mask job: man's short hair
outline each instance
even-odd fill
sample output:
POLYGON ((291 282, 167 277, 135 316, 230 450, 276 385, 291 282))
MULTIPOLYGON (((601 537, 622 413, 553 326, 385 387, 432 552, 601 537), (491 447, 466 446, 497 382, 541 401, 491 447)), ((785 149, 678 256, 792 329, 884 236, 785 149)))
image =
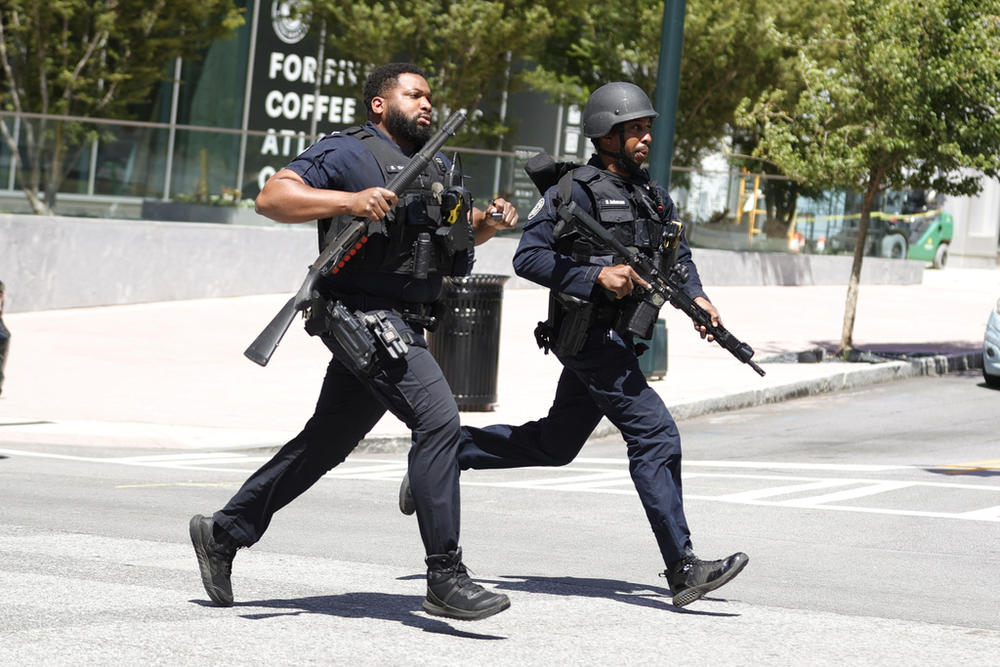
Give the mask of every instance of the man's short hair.
POLYGON ((412 63, 398 62, 383 65, 378 67, 369 74, 365 82, 363 93, 363 102, 367 113, 371 113, 371 103, 374 97, 385 97, 396 84, 399 74, 410 73, 418 75, 426 79, 427 77, 421 69, 412 63))

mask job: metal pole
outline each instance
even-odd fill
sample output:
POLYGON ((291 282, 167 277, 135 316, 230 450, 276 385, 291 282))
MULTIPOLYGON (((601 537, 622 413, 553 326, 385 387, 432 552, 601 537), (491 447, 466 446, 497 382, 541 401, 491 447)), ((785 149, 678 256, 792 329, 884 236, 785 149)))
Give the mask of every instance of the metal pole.
MULTIPOLYGON (((501 125, 506 122, 507 108, 511 74, 512 51, 507 50, 505 57, 506 63, 504 83, 504 87, 501 94, 501 100, 499 113, 501 125)), ((494 168, 493 185, 492 190, 493 196, 498 196, 500 191, 500 175, 502 167, 502 158, 498 155, 495 159, 494 168)), ((498 139, 497 151, 503 151, 503 146, 504 137, 502 134, 498 139)))
POLYGON ((557 121, 554 142, 554 149, 551 154, 557 158, 561 155, 562 141, 561 133, 562 135, 563 118, 565 113, 565 109, 560 96, 560 102, 557 109, 557 121))
POLYGON ((319 99, 321 91, 321 85, 325 72, 325 50, 326 30, 325 19, 321 21, 320 28, 319 44, 317 56, 317 69, 314 90, 314 98, 312 118, 310 122, 309 139, 310 144, 318 140, 317 132, 320 117, 319 104, 319 99))
POLYGON ((87 190, 87 194, 92 197, 95 193, 95 186, 97 163, 97 155, 99 148, 99 144, 96 135, 92 140, 91 144, 87 190))
MULTIPOLYGON (((8 190, 14 190, 15 188, 18 162, 12 153, 10 164, 10 169, 8 181, 8 190)), ((20 116, 14 116, 14 128, 12 133, 15 146, 19 145, 20 135, 21 120, 20 116)))
POLYGON ((651 148, 650 163, 651 177, 669 191, 674 141, 683 37, 683 27, 687 0, 665 0, 661 31, 661 42, 654 107, 660 113, 654 122, 654 140, 651 148))
POLYGON ((175 61, 172 91, 167 150, 165 158, 165 168, 163 190, 161 199, 165 201, 170 199, 172 183, 172 173, 176 134, 177 115, 179 100, 179 89, 182 72, 182 59, 178 56, 175 61))
POLYGON ((259 0, 254 0, 252 11, 248 51, 247 69, 245 83, 243 110, 241 122, 241 130, 235 187, 242 192, 245 171, 248 136, 247 132, 252 94, 253 71, 255 66, 255 57, 258 20, 260 9, 259 0))

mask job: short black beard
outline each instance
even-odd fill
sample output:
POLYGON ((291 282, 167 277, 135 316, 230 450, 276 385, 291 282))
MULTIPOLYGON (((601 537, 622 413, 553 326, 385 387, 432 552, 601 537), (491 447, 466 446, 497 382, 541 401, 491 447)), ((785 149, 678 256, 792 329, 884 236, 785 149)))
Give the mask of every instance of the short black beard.
POLYGON ((386 109, 384 119, 385 125, 393 136, 412 144, 415 149, 420 149, 425 145, 432 135, 431 126, 421 127, 418 123, 417 118, 408 118, 402 113, 390 107, 386 109))
POLYGON ((641 164, 636 162, 621 151, 612 152, 604 149, 597 145, 596 148, 597 152, 610 158, 615 166, 623 172, 626 176, 631 177, 640 172, 642 168, 641 164))
POLYGON ((617 156, 617 164, 624 172, 630 176, 634 176, 642 169, 642 165, 623 153, 622 153, 617 156))

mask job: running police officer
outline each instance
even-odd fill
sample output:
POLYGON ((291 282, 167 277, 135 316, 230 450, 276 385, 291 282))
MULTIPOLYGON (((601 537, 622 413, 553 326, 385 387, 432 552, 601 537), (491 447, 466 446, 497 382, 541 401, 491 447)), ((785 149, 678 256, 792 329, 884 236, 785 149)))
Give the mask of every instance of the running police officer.
MULTIPOLYGON (((572 222, 563 216, 571 200, 624 243, 658 260, 666 273, 676 267, 688 274, 684 289, 717 323, 720 316, 705 294, 689 248, 675 221, 678 213, 666 190, 653 183, 641 165, 650 153, 652 121, 657 115, 645 93, 632 83, 616 82, 599 87, 590 97, 583 112, 584 135, 592 139, 596 152, 587 164, 573 169, 545 192, 530 214, 513 261, 516 273, 550 289, 549 319, 536 332, 540 345, 553 352, 564 366, 548 416, 517 426, 464 427, 458 460, 463 469, 564 465, 573 460, 604 415, 620 429, 626 443, 631 475, 659 548, 675 606, 685 606, 736 577, 749 560, 740 552, 718 561, 703 561, 695 556, 682 504, 680 439, 677 427, 659 395, 648 385, 638 363, 633 334, 649 339, 651 332, 634 330, 640 300, 632 294, 636 285, 649 286, 633 269, 573 231, 572 222)), ((401 511, 412 513, 412 502, 405 478, 399 494, 401 511)), ((701 337, 712 339, 702 327, 701 337)))
POLYGON ((363 92, 368 123, 323 137, 268 180, 255 202, 258 212, 282 223, 318 220, 321 248, 357 216, 373 221, 365 247, 335 275, 324 279, 319 288, 320 302, 310 309, 306 329, 321 338, 333 353, 314 412, 302 430, 243 484, 225 507, 210 516, 194 515, 189 526, 206 592, 218 606, 232 605, 231 566, 237 549, 255 544, 264 535, 274 513, 305 491, 329 470, 343 461, 388 409, 413 430, 407 476, 412 482, 421 537, 426 550, 427 590, 423 608, 431 614, 469 620, 481 619, 509 608, 508 596, 488 591, 469 579, 459 544, 459 468, 455 457, 460 436, 459 412, 446 379, 427 349, 422 327, 432 324, 443 275, 465 275, 472 266, 472 244, 488 240, 498 228, 515 226, 518 214, 511 204, 498 198, 485 210, 473 209, 454 225, 465 230, 464 237, 438 233, 443 227, 441 193, 453 165, 439 152, 409 189, 398 196, 384 186, 431 137, 431 89, 421 70, 409 63, 393 63, 376 68, 367 78, 363 92), (360 374, 347 348, 336 335, 354 318, 391 333, 395 354, 381 357, 368 374, 360 374))

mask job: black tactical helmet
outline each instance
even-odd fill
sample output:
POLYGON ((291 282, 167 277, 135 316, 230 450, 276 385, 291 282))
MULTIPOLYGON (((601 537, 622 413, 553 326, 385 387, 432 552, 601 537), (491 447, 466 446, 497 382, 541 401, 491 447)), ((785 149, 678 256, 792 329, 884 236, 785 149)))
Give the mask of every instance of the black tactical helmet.
POLYGON ((583 112, 583 132, 586 137, 593 138, 606 135, 616 124, 640 118, 654 118, 658 116, 645 92, 637 86, 628 82, 613 82, 601 86, 590 95, 583 112))

